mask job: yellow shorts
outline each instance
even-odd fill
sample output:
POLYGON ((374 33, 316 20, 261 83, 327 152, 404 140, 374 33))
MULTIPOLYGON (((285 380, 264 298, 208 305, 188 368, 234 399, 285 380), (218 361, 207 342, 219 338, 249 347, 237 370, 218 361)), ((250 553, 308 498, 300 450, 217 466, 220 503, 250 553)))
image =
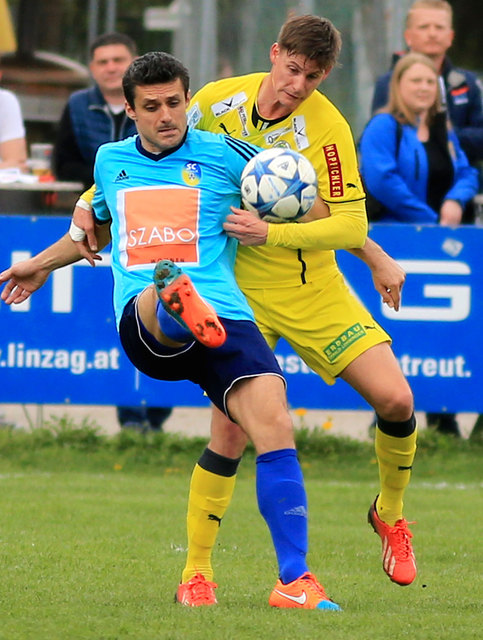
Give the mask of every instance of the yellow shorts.
POLYGON ((341 274, 338 273, 327 282, 321 283, 308 283, 294 287, 263 289, 243 289, 248 301, 254 312, 257 324, 271 348, 274 349, 279 338, 284 338, 311 369, 321 376, 327 384, 334 384, 336 377, 357 357, 372 346, 385 342, 391 342, 391 338, 349 290, 341 274))

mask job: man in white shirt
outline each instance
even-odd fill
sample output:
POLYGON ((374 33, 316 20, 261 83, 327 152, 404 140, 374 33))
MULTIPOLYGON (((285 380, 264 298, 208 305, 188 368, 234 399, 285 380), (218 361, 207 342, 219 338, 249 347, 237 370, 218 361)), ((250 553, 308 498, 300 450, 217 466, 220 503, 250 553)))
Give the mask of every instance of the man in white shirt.
POLYGON ((10 91, 4 89, 0 89, 0 169, 15 167, 22 169, 26 169, 27 151, 25 133, 25 129, 19 102, 15 95, 10 91))

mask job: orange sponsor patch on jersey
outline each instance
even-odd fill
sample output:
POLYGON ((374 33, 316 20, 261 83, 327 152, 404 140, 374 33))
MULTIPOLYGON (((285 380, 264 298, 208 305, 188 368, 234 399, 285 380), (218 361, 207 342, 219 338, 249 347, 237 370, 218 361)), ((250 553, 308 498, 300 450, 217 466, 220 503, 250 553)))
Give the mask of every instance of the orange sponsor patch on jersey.
POLYGON ((344 189, 342 175, 342 168, 336 144, 331 144, 323 147, 325 157, 327 164, 329 180, 330 193, 330 197, 342 197, 344 194, 344 189))
POLYGON ((152 187, 124 191, 125 246, 126 268, 132 269, 149 267, 161 260, 168 259, 175 262, 197 264, 199 260, 198 232, 199 212, 199 190, 191 188, 152 187))

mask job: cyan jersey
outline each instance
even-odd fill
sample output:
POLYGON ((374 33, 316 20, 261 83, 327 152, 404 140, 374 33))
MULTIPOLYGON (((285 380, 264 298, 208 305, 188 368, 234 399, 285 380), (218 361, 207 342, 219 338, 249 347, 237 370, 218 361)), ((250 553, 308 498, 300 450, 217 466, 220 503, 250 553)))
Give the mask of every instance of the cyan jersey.
POLYGON ((178 147, 159 154, 152 154, 142 147, 139 136, 101 146, 96 157, 94 176, 97 187, 93 203, 97 223, 111 222, 112 249, 111 262, 114 279, 114 305, 117 325, 127 302, 151 283, 155 264, 160 260, 169 259, 179 264, 190 277, 202 297, 212 305, 220 317, 231 319, 253 320, 253 314, 236 282, 233 269, 236 252, 236 241, 227 237, 222 225, 232 206, 240 207, 240 175, 247 161, 261 149, 254 146, 225 136, 197 130, 188 130, 186 137, 178 147))

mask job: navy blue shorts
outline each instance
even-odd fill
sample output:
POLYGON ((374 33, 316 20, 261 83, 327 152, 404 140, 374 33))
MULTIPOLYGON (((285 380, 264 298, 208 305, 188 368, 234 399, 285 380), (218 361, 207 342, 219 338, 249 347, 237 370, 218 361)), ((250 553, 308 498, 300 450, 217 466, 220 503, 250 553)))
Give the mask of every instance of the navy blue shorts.
POLYGON ((201 387, 216 406, 227 415, 226 402, 227 394, 235 382, 244 378, 270 374, 276 375, 284 379, 276 358, 254 322, 243 320, 220 319, 226 331, 227 337, 224 344, 217 348, 209 348, 196 341, 178 349, 171 350, 160 344, 145 328, 139 319, 135 297, 126 305, 120 322, 119 331, 122 346, 133 365, 141 372, 153 378, 166 381, 189 380, 201 387))

